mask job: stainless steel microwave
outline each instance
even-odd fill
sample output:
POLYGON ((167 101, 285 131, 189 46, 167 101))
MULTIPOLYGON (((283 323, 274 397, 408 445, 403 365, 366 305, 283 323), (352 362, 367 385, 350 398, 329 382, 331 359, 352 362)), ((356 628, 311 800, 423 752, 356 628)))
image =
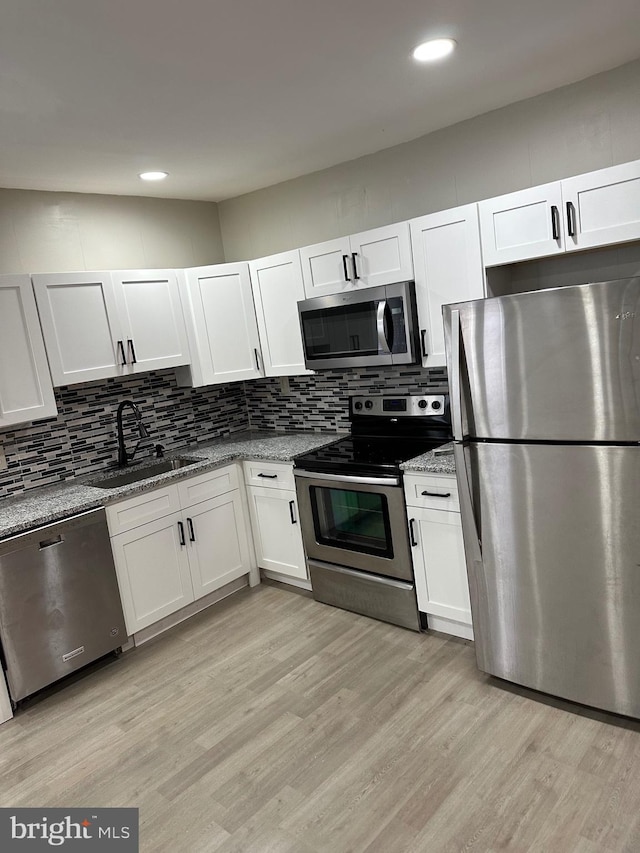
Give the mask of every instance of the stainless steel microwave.
POLYGON ((304 350, 305 366, 310 369, 412 364, 419 360, 417 317, 414 282, 408 281, 384 286, 356 289, 328 296, 311 298, 297 303, 304 350))

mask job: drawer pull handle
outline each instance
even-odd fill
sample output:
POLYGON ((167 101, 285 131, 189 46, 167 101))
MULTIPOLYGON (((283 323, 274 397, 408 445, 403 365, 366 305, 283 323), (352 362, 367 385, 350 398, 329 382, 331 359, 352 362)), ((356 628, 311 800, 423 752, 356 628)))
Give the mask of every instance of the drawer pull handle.
POLYGON ((447 498, 451 497, 451 493, 439 493, 427 491, 423 491, 420 493, 424 496, 430 496, 442 498, 447 498))
POLYGON ((414 527, 415 519, 411 518, 409 521, 410 545, 415 548, 418 544, 415 535, 414 527))
POLYGON ((258 473, 257 476, 261 478, 273 479, 277 479, 278 475, 276 474, 270 474, 272 475, 262 473, 258 473))

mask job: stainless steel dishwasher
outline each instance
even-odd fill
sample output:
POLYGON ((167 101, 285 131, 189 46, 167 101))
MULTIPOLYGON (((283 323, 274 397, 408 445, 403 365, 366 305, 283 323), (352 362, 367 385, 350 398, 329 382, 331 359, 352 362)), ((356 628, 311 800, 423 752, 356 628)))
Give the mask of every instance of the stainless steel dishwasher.
POLYGON ((104 509, 98 508, 0 541, 0 639, 10 696, 14 703, 121 646, 127 637, 104 509))

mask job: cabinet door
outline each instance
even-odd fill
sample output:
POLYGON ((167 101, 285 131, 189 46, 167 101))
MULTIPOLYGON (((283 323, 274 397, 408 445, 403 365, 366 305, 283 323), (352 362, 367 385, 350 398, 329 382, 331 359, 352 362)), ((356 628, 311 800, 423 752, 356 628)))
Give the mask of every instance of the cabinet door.
POLYGON ((265 376, 278 376, 308 374, 314 372, 305 369, 301 333, 297 307, 297 302, 305 298, 299 251, 295 250, 252 261, 249 264, 264 365, 265 376))
POLYGON ((350 237, 353 273, 359 286, 373 286, 384 285, 402 281, 412 280, 414 274, 408 222, 401 222, 357 234, 350 237))
MULTIPOLYGON (((444 618, 468 627, 472 624, 460 515, 457 513, 409 506, 407 509, 414 538, 412 550, 417 596, 419 609, 429 615, 444 618)), ((468 636, 467 632, 461 630, 459 635, 468 636)), ((449 633, 456 633, 454 624, 449 633)))
POLYGON ((423 367, 446 365, 442 311, 443 304, 483 298, 484 294, 484 282, 478 219, 477 206, 473 204, 413 219, 410 223, 411 237, 416 287, 416 294, 421 341, 423 367))
POLYGON ((252 296, 248 263, 231 263, 184 270, 184 284, 188 297, 188 309, 189 326, 193 355, 191 370, 193 387, 259 378, 263 375, 261 368, 258 332, 252 296))
POLYGON ((479 208, 483 260, 486 267, 558 254, 564 251, 565 245, 562 221, 562 192, 560 182, 555 182, 479 202, 479 208))
POLYGON ((354 278, 352 253, 350 238, 346 236, 299 249, 306 298, 333 294, 356 287, 357 283, 354 278))
POLYGON ((294 491, 269 488, 249 487, 248 492, 252 528, 258 567, 296 578, 307 579, 306 563, 300 528, 296 495, 294 491))
POLYGON ((57 410, 30 278, 26 275, 0 276, 0 429, 18 423, 56 416, 57 410))
POLYGON ((239 489, 192 506, 184 511, 187 538, 189 545, 189 558, 194 595, 197 599, 250 572, 250 554, 246 522, 242 508, 242 504, 239 489))
POLYGON ((640 239, 640 160, 563 180, 562 185, 566 234, 566 247, 568 251, 580 250, 610 244, 640 239))
POLYGON ((186 532, 183 525, 185 545, 182 544, 182 532, 177 523, 182 521, 181 516, 168 516, 113 537, 111 541, 128 633, 133 634, 187 605, 194 600, 187 549, 186 532))
POLYGON ((135 373, 172 367, 189 363, 189 352, 185 326, 176 275, 173 270, 113 271, 114 290, 123 332, 128 372, 135 373))
POLYGON ((37 304, 54 387, 119 376, 128 370, 122 364, 124 360, 123 338, 115 298, 113 282, 109 271, 58 274, 37 274, 32 277, 37 304))

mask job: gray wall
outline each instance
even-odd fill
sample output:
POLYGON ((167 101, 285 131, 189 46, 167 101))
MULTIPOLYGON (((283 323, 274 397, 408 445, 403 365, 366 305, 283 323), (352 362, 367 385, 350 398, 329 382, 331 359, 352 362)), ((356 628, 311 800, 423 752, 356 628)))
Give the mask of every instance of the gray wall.
POLYGON ((570 85, 480 116, 396 147, 218 204, 226 260, 250 259, 313 243, 581 173, 640 158, 640 60, 570 85))
POLYGON ((224 261, 217 205, 212 203, 136 197, 0 189, 0 273, 26 273, 99 269, 184 267, 224 261))

